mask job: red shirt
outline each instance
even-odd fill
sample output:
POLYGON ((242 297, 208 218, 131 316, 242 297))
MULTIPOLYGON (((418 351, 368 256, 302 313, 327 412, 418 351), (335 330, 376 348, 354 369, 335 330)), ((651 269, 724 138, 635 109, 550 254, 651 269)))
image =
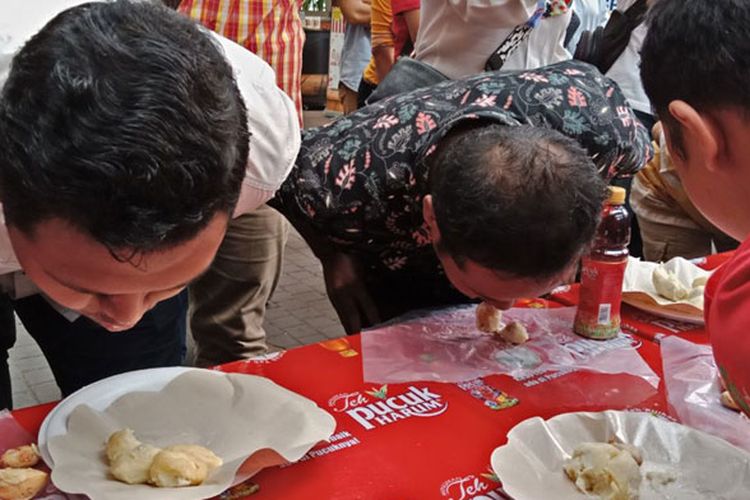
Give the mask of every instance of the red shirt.
POLYGON ((394 54, 397 59, 401 55, 405 45, 411 40, 407 24, 403 14, 409 11, 420 9, 420 0, 391 0, 391 5, 393 18, 392 23, 392 29, 394 41, 394 54))
POLYGON ((715 271, 708 283, 705 292, 705 319, 716 362, 728 389, 737 403, 746 414, 750 415, 750 349, 750 239, 746 239, 731 259, 715 271))

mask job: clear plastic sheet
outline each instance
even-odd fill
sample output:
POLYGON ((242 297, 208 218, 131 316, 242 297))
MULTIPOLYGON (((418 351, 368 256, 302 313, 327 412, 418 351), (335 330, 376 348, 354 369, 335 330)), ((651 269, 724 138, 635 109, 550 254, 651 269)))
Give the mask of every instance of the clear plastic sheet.
POLYGON ((717 368, 715 364, 710 346, 698 345, 675 336, 661 339, 661 345, 665 384, 668 400, 679 419, 685 424, 722 438, 737 446, 750 451, 750 420, 744 414, 724 407, 719 400, 721 391, 717 368))
POLYGON ((540 309, 516 308, 503 312, 503 322, 519 321, 527 328, 530 338, 526 344, 515 346, 476 329, 475 306, 461 306, 422 314, 416 318, 362 333, 363 369, 365 381, 377 383, 396 383, 421 380, 444 382, 460 382, 494 374, 507 374, 519 380, 536 373, 559 370, 585 370, 610 374, 628 374, 641 377, 654 387, 658 386, 658 377, 632 346, 631 338, 621 333, 617 338, 606 341, 585 339, 571 332, 576 308, 540 309))
MULTIPOLYGON (((0 412, 0 454, 8 449, 30 444, 36 442, 36 439, 17 423, 10 412, 4 410, 0 412)), ((82 500, 86 498, 85 496, 65 494, 56 489, 49 481, 45 490, 35 497, 36 500, 73 500, 78 499, 82 500)), ((40 465, 36 467, 49 473, 49 469, 40 461, 40 465)))

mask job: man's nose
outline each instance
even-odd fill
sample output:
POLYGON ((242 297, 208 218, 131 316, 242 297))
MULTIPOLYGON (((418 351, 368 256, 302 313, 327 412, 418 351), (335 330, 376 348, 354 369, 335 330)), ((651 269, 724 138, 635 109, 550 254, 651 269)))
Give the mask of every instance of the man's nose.
POLYGON ((115 324, 115 326, 125 326, 130 327, 139 321, 147 309, 144 295, 138 294, 130 294, 126 295, 107 296, 100 301, 101 307, 101 313, 105 320, 115 324))

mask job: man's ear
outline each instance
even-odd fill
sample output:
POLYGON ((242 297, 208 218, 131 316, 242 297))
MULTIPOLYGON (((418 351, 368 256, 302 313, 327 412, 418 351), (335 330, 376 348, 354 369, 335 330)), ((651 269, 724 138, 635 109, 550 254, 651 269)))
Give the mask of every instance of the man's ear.
POLYGON ((440 233, 434 211, 432 195, 425 195, 423 199, 423 218, 428 227, 432 241, 436 242, 440 240, 440 233))
MULTIPOLYGON (((684 101, 676 100, 669 103, 668 110, 673 120, 680 126, 681 144, 683 152, 689 157, 693 155, 698 155, 697 160, 711 172, 715 171, 720 165, 719 156, 724 153, 724 138, 721 128, 711 114, 701 113, 684 101)), ((665 133, 670 150, 673 154, 680 149, 674 149, 674 137, 669 127, 664 127, 665 133)))

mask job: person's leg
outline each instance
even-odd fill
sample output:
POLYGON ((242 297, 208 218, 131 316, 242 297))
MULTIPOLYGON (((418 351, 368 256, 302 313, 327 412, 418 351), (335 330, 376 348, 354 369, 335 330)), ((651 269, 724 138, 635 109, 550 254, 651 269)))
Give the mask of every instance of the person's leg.
POLYGON ((339 86, 339 97, 342 104, 343 109, 343 113, 346 115, 351 113, 357 109, 358 105, 358 94, 355 90, 350 89, 345 85, 342 82, 339 86))
POLYGON ((61 315, 39 294, 15 301, 14 308, 25 327, 41 348, 49 363, 58 385, 65 396, 86 385, 116 374, 140 369, 181 365, 183 361, 186 330, 187 290, 176 296, 161 302, 145 314, 134 328, 120 332, 111 332, 83 317, 71 323, 61 315))
POLYGON ((9 351, 14 344, 16 339, 15 320, 11 303, 6 294, 0 294, 0 410, 5 408, 12 409, 12 391, 10 373, 8 362, 9 351))
POLYGON ((196 343, 196 366, 209 366, 246 358, 265 353, 267 349, 263 321, 267 303, 276 287, 281 273, 283 254, 288 232, 288 224, 276 210, 265 205, 250 213, 231 220, 227 233, 209 270, 190 286, 191 314, 191 331, 196 343))

